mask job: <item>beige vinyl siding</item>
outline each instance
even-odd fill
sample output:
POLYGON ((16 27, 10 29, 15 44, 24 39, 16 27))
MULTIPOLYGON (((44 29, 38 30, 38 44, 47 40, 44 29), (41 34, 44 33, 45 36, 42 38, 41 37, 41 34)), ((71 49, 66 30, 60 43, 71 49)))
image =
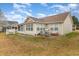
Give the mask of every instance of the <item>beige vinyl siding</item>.
POLYGON ((45 25, 46 24, 36 23, 36 34, 40 33, 40 31, 44 31, 45 25))
POLYGON ((24 26, 24 34, 35 35, 36 31, 36 24, 32 22, 34 22, 34 19, 33 21, 30 17, 26 22, 24 26), (33 26, 33 30, 29 30, 28 28, 32 28, 27 26, 30 24, 33 26), (28 30, 27 31, 27 29, 28 29, 28 30))
POLYGON ((37 31, 35 31, 37 35, 41 30, 37 30, 38 26, 40 28, 47 28, 49 31, 49 33, 60 33, 58 34, 63 35, 63 24, 57 23, 59 24, 55 23, 57 24, 46 24, 48 25, 44 24, 38 24, 40 23, 36 24, 36 28, 35 26, 36 30, 37 31), (58 28, 58 30, 55 30, 55 28, 58 28), (54 30, 51 30, 52 27, 54 30))
POLYGON ((73 25, 72 20, 70 14, 69 14, 65 20, 63 24, 63 33, 66 34, 72 32, 72 27, 73 25))
POLYGON ((48 26, 50 30, 49 32, 52 33, 60 33, 58 34, 63 35, 63 25, 60 23, 56 23, 54 24, 49 24, 48 26), (55 30, 55 28, 58 28, 58 30, 55 30), (53 28, 53 30, 50 29, 53 28))
POLYGON ((36 24, 31 25, 33 26, 33 30, 26 30, 26 26, 28 25, 25 25, 25 33, 31 35, 35 35, 36 31, 36 24))
POLYGON ((0 31, 2 31, 3 27, 0 27, 0 31))
POLYGON ((58 25, 59 29, 59 34, 61 35, 65 34, 63 32, 63 23, 62 23, 58 25))

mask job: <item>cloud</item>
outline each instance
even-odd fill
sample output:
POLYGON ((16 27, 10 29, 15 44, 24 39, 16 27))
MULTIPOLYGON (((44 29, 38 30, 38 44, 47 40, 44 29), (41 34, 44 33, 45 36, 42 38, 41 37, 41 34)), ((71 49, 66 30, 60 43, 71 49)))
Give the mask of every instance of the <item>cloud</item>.
POLYGON ((72 12, 77 14, 78 13, 79 15, 79 10, 75 10, 72 12))
POLYGON ((13 12, 15 11, 11 12, 10 13, 5 15, 8 19, 9 20, 14 21, 18 21, 19 23, 23 22, 24 19, 25 21, 25 17, 28 16, 32 16, 32 14, 30 12, 26 11, 24 11, 20 14, 15 13, 13 12), (24 16, 21 14, 26 14, 24 16))
POLYGON ((66 6, 60 5, 54 5, 49 8, 53 8, 52 9, 57 7, 60 11, 61 10, 67 11, 67 10, 66 6))
POLYGON ((48 9, 55 9, 56 11, 55 7, 56 8, 60 11, 58 12, 63 12, 64 10, 64 12, 69 11, 70 11, 77 8, 78 4, 72 4, 64 5, 60 4, 62 5, 55 4, 57 5, 53 5, 48 9))
POLYGON ((55 14, 64 12, 68 12, 69 10, 70 9, 66 6, 60 5, 53 5, 50 7, 48 8, 51 9, 56 10, 54 12, 55 14))
POLYGON ((14 14, 8 13, 10 14, 5 15, 8 19, 9 20, 16 20, 24 18, 21 16, 23 15, 18 14, 14 14))
POLYGON ((37 16, 38 18, 47 16, 47 15, 42 13, 38 13, 37 16))
POLYGON ((8 20, 12 20, 13 22, 14 20, 19 21, 21 23, 21 21, 25 19, 24 17, 26 17, 26 16, 32 16, 32 10, 27 8, 27 6, 31 6, 31 4, 17 4, 17 3, 15 3, 13 4, 13 10, 9 12, 4 13, 6 14, 6 17, 8 18, 8 20), (26 6, 26 5, 28 5, 26 6))
POLYGON ((26 16, 32 16, 32 13, 31 13, 27 11, 24 12, 28 15, 26 16))
POLYGON ((78 4, 68 4, 68 8, 72 9, 76 9, 78 6, 78 4))
POLYGON ((40 3, 41 5, 47 7, 48 6, 47 3, 40 3))
POLYGON ((10 14, 15 14, 15 12, 13 11, 11 11, 10 14))
POLYGON ((27 4, 24 4, 22 3, 22 4, 14 4, 14 11, 15 13, 24 13, 31 16, 32 10, 31 9, 27 9, 26 5, 31 6, 31 4, 28 3, 27 4), (27 9, 27 10, 26 10, 27 9))
POLYGON ((29 6, 29 7, 33 5, 30 3, 20 3, 23 5, 29 6))
POLYGON ((30 9, 27 11, 32 12, 32 10, 30 9))
POLYGON ((32 10, 29 10, 19 9, 16 11, 15 12, 20 14, 24 14, 28 16, 32 16, 32 10))
POLYGON ((70 4, 67 6, 75 7, 78 5, 76 4, 70 4))
POLYGON ((30 3, 26 3, 27 6, 31 6, 31 4, 30 3))
POLYGON ((65 8, 61 5, 53 5, 49 8, 56 8, 54 7, 65 8))
POLYGON ((17 9, 20 8, 25 8, 27 6, 23 5, 22 5, 14 3, 13 6, 13 7, 17 9))

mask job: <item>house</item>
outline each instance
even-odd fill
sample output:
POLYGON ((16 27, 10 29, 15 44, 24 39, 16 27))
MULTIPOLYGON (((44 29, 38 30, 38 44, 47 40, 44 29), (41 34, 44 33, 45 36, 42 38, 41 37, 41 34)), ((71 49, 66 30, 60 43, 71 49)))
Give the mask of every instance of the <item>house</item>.
POLYGON ((15 31, 19 28, 17 27, 18 23, 19 22, 14 21, 10 21, 0 20, 0 32, 6 32, 6 34, 12 33, 11 32, 15 34, 15 31))
POLYGON ((46 33, 53 34, 64 35, 68 33, 72 32, 73 23, 72 18, 69 12, 65 12, 57 15, 49 16, 42 18, 28 17, 27 18, 24 23, 20 24, 19 27, 19 32, 24 34, 35 35, 39 34, 40 33, 46 33))
POLYGON ((18 29, 18 25, 17 27, 18 23, 19 22, 13 21, 7 21, 6 32, 6 34, 15 34, 15 33, 18 29))
POLYGON ((19 33, 23 33, 24 35, 24 30, 25 26, 24 25, 26 24, 22 23, 18 25, 18 31, 19 33))
POLYGON ((0 20, 0 32, 4 32, 5 30, 6 24, 7 26, 7 21, 0 20))

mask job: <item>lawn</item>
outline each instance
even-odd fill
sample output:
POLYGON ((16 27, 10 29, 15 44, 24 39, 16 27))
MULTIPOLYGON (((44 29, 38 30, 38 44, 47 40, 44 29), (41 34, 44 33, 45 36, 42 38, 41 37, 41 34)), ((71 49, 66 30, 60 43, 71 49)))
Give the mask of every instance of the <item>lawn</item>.
POLYGON ((68 35, 54 37, 52 36, 53 37, 48 37, 40 36, 36 37, 27 35, 18 34, 18 33, 14 35, 7 35, 4 33, 0 33, 0 55, 2 56, 6 55, 5 56, 9 55, 7 56, 71 56, 69 55, 74 56, 78 55, 79 57, 79 33, 75 32, 74 32, 67 34, 68 35))

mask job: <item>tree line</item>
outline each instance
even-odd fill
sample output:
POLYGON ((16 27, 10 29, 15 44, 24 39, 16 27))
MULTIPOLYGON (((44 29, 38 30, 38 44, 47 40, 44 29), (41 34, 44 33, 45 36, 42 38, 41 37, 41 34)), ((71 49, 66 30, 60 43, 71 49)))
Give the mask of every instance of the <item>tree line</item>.
POLYGON ((79 21, 77 17, 76 16, 72 16, 73 23, 74 25, 79 26, 79 21))

